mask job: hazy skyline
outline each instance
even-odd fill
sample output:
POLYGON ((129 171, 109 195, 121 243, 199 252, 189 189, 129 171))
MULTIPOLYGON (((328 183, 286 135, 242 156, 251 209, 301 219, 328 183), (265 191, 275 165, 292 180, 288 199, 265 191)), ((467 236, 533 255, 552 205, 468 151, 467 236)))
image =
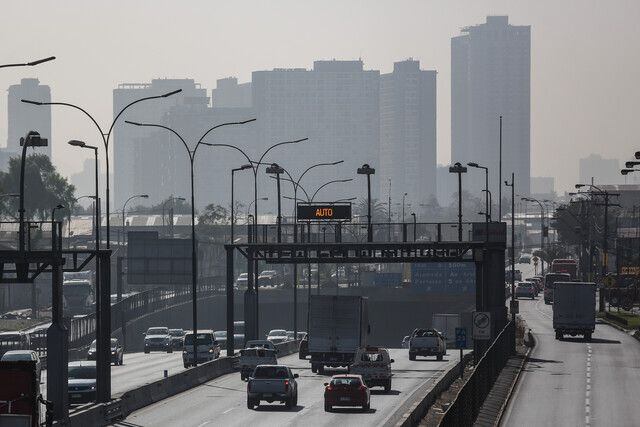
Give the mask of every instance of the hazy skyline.
MULTIPOLYGON (((314 59, 363 59, 365 68, 390 73, 394 62, 411 57, 420 60, 423 69, 438 70, 438 163, 450 163, 450 38, 460 34, 460 28, 484 22, 487 15, 509 15, 510 24, 532 26, 531 117, 532 176, 554 176, 560 193, 578 180, 578 159, 593 152, 608 158, 629 159, 637 149, 640 122, 634 117, 640 106, 640 90, 636 81, 640 71, 640 51, 635 45, 640 36, 640 2, 632 1, 456 1, 348 2, 243 1, 222 3, 153 1, 92 3, 73 0, 62 3, 34 1, 5 5, 0 33, 8 43, 0 47, 0 63, 16 62, 54 55, 59 59, 35 69, 10 69, 0 72, 0 86, 6 88, 26 77, 36 77, 51 87, 53 100, 77 103, 90 111, 105 126, 112 121, 112 89, 123 82, 148 82, 154 78, 193 78, 210 91, 218 78, 237 76, 240 82, 250 81, 252 71, 299 67, 311 68, 314 59)), ((53 108, 54 161, 66 177, 80 170, 86 154, 66 146, 65 141, 73 138, 98 143, 97 131, 77 111, 53 108)), ((6 144, 6 91, 0 99, 0 146, 6 144)))

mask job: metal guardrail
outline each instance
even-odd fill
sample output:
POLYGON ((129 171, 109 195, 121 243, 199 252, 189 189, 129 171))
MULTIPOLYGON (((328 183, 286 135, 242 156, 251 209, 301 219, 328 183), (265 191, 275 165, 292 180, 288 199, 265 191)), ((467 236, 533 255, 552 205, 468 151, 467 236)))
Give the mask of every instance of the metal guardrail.
POLYGON ((493 385, 510 357, 514 353, 515 329, 513 322, 509 322, 499 334, 477 364, 473 372, 459 391, 455 399, 445 413, 439 425, 448 427, 473 425, 483 404, 493 385))

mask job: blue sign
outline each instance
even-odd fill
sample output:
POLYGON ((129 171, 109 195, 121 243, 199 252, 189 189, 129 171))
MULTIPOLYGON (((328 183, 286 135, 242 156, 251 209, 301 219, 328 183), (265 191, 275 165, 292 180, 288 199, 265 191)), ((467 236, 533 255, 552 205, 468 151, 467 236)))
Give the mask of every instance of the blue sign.
POLYGON ((418 292, 449 293, 457 294, 468 293, 475 293, 476 273, 475 268, 475 264, 471 262, 441 262, 439 263, 413 263, 411 266, 411 288, 418 292))
POLYGON ((458 348, 465 348, 467 347, 466 332, 466 328, 455 328, 456 346, 458 348))

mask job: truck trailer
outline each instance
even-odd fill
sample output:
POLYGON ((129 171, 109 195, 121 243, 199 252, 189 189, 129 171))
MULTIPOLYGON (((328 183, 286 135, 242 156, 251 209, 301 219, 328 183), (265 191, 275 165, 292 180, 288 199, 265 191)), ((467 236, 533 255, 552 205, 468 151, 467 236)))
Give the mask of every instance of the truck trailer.
POLYGON ((585 340, 590 341, 595 328, 596 310, 596 287, 595 283, 587 282, 555 282, 554 286, 553 305, 553 326, 556 335, 556 339, 562 339, 564 335, 583 335, 585 340))

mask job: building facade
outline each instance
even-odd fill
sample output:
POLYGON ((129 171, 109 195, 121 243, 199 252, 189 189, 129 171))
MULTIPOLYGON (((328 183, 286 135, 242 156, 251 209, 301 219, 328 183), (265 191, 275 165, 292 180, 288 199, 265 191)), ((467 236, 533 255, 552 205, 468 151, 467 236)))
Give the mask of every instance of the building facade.
MULTIPOLYGON (((510 26, 507 16, 488 16, 484 24, 464 28, 461 35, 451 39, 451 162, 476 162, 489 168, 490 178, 490 190, 497 201, 498 187, 506 176, 515 173, 517 191, 521 194, 530 194, 530 79, 531 57, 530 26, 510 26), (503 117, 502 177, 499 177, 499 116, 503 117)), ((484 187, 484 179, 470 179, 468 190, 478 196, 484 187)), ((470 174, 479 174, 483 171, 470 170, 470 174)))
POLYGON ((587 184, 594 183, 599 186, 601 184, 609 185, 616 184, 622 184, 624 181, 624 176, 621 175, 620 170, 621 170, 619 162, 617 159, 608 159, 596 154, 592 154, 587 157, 579 159, 579 183, 587 184))
POLYGON ((436 121, 436 71, 420 70, 420 62, 410 59, 394 63, 394 72, 380 75, 380 155, 378 176, 380 188, 385 188, 390 178, 393 188, 399 189, 399 193, 395 195, 396 200, 407 193, 406 201, 415 205, 424 202, 432 196, 437 196, 436 121))
POLYGON ((52 147, 51 130, 51 106, 38 106, 22 103, 20 99, 25 99, 46 102, 51 102, 51 91, 49 85, 41 85, 38 79, 34 78, 26 78, 21 80, 20 84, 10 86, 8 90, 8 135, 5 157, 12 156, 20 152, 20 138, 25 136, 27 132, 33 130, 39 132, 41 136, 48 139, 48 146, 34 148, 35 152, 48 155, 51 158, 52 147))

